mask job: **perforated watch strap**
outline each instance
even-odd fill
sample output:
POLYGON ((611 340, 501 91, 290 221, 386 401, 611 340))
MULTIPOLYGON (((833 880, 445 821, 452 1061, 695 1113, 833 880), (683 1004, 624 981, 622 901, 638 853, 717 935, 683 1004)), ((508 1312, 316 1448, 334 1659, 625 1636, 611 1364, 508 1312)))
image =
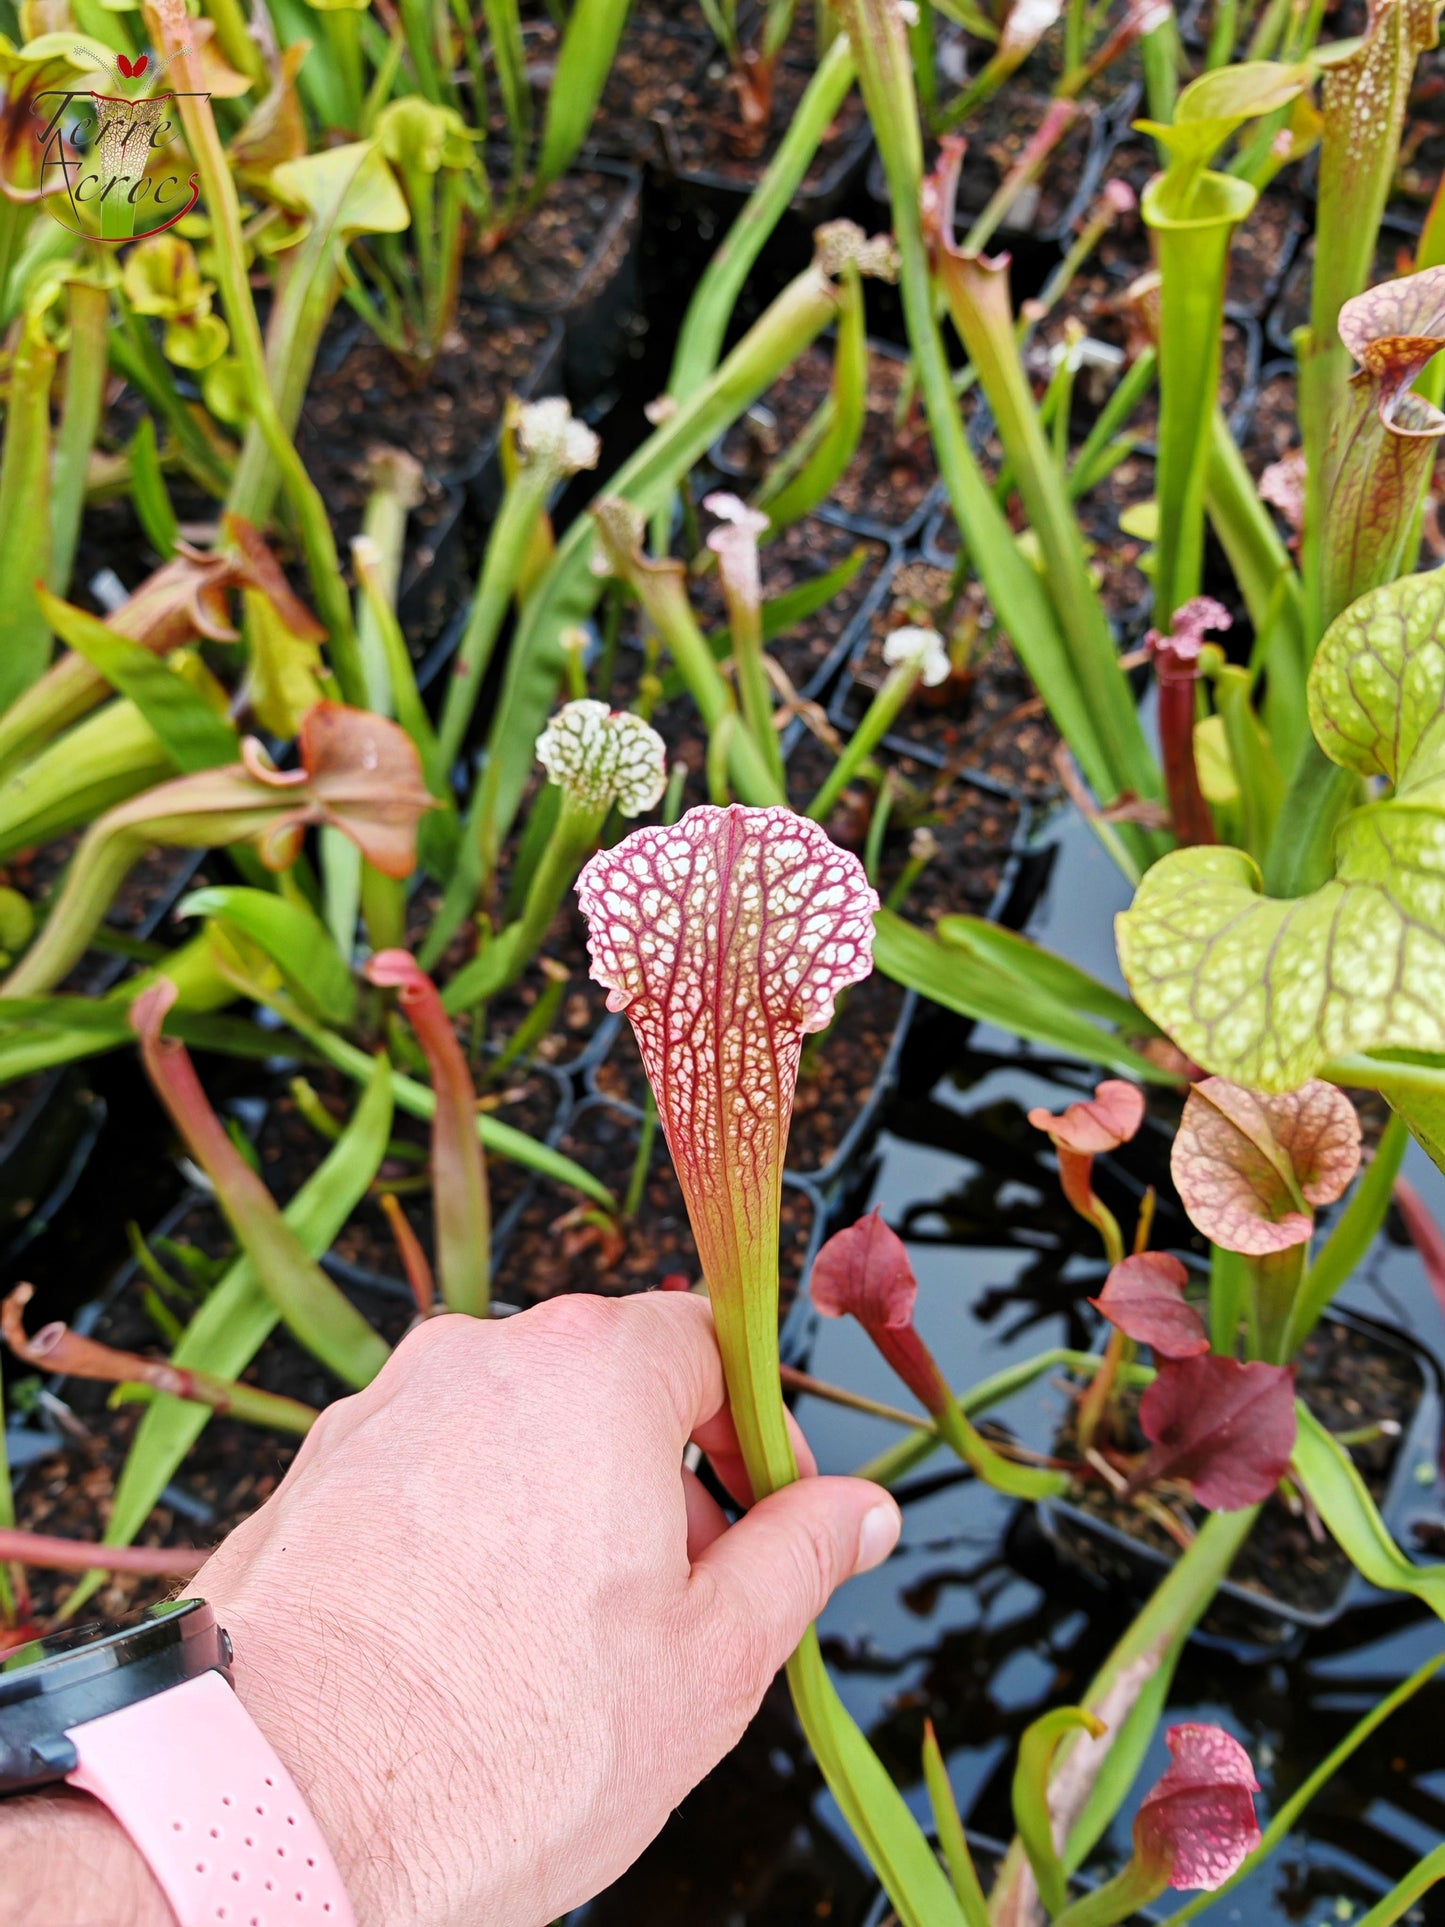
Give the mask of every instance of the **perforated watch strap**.
POLYGON ((160 1693, 69 1730, 80 1763, 66 1778, 107 1805, 146 1859, 183 1927, 355 1927, 354 1914, 330 1851, 297 1786, 222 1675, 208 1671, 160 1693))

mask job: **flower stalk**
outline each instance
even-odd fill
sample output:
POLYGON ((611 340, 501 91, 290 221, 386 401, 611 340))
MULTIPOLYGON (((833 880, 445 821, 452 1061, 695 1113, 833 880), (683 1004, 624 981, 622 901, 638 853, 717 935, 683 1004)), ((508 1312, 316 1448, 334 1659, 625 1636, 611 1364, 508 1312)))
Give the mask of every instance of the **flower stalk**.
MULTIPOLYGON (((737 704, 712 655, 687 598, 685 565, 673 558, 650 559, 642 552, 643 516, 620 498, 606 497, 590 509, 600 541, 600 552, 593 566, 618 577, 634 595, 666 646, 712 737, 738 719, 737 704)), ((750 729, 732 726, 727 739, 727 768, 738 796, 747 804, 763 805, 782 801, 783 791, 767 753, 750 729)))
POLYGON ((716 557, 729 619, 734 662, 744 722, 764 756, 779 794, 786 790, 781 751, 775 726, 772 692, 765 663, 762 626, 762 594, 758 546, 759 538, 770 526, 769 517, 727 492, 717 492, 705 498, 703 506, 719 519, 706 541, 709 549, 716 557))
POLYGON ((883 653, 889 672, 854 729, 830 773, 810 805, 808 815, 817 822, 825 823, 840 797, 897 720, 918 686, 935 687, 947 680, 952 670, 942 637, 933 629, 903 626, 885 638, 883 653))
POLYGON ((443 768, 450 768, 460 750, 509 605, 521 579, 535 531, 557 484, 597 464, 601 446, 594 432, 574 419, 565 398, 549 398, 534 403, 509 405, 508 424, 515 437, 518 462, 490 534, 467 625, 459 645, 438 728, 439 754, 443 768))

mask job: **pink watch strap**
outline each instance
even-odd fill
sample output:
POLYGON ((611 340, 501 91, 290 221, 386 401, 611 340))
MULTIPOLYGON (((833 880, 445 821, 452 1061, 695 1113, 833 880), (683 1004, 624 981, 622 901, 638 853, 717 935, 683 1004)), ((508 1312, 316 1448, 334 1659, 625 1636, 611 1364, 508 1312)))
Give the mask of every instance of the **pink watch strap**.
POLYGON ((69 1730, 80 1763, 67 1777, 69 1783, 92 1794, 111 1810, 149 1864, 182 1927, 356 1927, 353 1911, 326 1841, 289 1774, 222 1675, 212 1671, 69 1730))

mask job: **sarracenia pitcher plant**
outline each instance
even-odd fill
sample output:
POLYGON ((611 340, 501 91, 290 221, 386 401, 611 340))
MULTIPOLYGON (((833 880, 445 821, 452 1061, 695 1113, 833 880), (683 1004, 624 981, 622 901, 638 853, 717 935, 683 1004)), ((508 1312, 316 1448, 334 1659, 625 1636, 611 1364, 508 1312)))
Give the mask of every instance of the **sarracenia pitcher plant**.
MULTIPOLYGON (((593 974, 633 1025, 683 1192, 711 1297, 734 1419, 755 1495, 776 1491, 799 1476, 786 1425, 778 1361, 779 1241, 783 1160, 804 1035, 828 1025, 837 995, 871 971, 872 917, 879 901, 856 858, 833 845, 818 826, 781 808, 751 808, 695 808, 670 827, 643 828, 592 859, 579 879, 578 897, 588 921, 593 974)), ((801 1721, 836 1798, 866 1848, 905 1927, 946 1927, 965 1919, 934 1854, 891 1780, 828 1682, 815 1632, 809 1631, 787 1670, 801 1721)))

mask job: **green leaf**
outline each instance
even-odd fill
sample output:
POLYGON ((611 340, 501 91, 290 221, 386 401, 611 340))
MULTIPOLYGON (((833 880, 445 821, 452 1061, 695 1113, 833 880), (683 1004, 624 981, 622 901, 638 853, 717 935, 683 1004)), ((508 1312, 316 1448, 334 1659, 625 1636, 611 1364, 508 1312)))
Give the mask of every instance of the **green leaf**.
POLYGON ((876 1753, 847 1711, 826 1673, 815 1629, 810 1627, 786 1668, 798 1716, 830 1789, 887 1892, 902 1927, 967 1927, 966 1917, 920 1827, 876 1753))
POLYGON ((1419 1898, 1445 1878, 1445 1844, 1433 1850, 1359 1921, 1358 1927, 1394 1927, 1419 1898))
POLYGON ((175 775, 173 760, 136 704, 117 699, 79 722, 0 783, 0 862, 90 823, 120 803, 175 775))
MULTIPOLYGON (((1073 976, 1072 968, 1021 938, 1014 938, 1015 956, 1006 960, 999 956, 1004 944, 974 945, 957 927, 964 919, 952 919, 951 941, 945 942, 885 909, 875 913, 874 965, 901 984, 966 1017, 991 1024, 1076 1059, 1152 1083, 1170 1084, 1178 1081, 1111 1032, 1090 1021, 1084 1004, 1071 1004, 1055 989, 1073 976)), ((1095 983, 1090 998, 1110 1002, 1113 994, 1095 983)), ((1138 1031, 1147 1034, 1150 1023, 1136 1013, 1138 1031)))
MULTIPOLYGON (((392 1120, 390 1064, 378 1056, 360 1103, 340 1140, 286 1207, 284 1218, 313 1260, 324 1255, 364 1196, 384 1157, 392 1120)), ((262 1286, 251 1259, 243 1256, 232 1265, 191 1321, 171 1360, 174 1364, 230 1378, 240 1377, 280 1319, 276 1306, 262 1286)), ((104 1541, 109 1546, 130 1544, 211 1416, 209 1409, 163 1395, 152 1403, 142 1419, 117 1486, 104 1541)), ((66 1603, 65 1616, 71 1616, 94 1592, 105 1575, 91 1573, 66 1603)))
POLYGON ((1149 133, 1168 149, 1173 162, 1194 170, 1205 166, 1227 139, 1249 119, 1266 116, 1289 104, 1312 80, 1312 70, 1306 65, 1289 66, 1267 61, 1252 61, 1207 72, 1182 91, 1176 103, 1173 124, 1165 125, 1150 121, 1135 122, 1136 128, 1149 133))
POLYGON ((58 357, 39 314, 27 313, 11 360, 0 472, 0 713, 35 682, 48 665, 50 633, 36 598, 36 587, 48 574, 51 562, 50 489, 50 393, 58 357))
POLYGON ((233 763, 239 759, 239 739, 222 706, 219 710, 207 690, 178 671, 174 658, 162 657, 116 631, 96 617, 42 590, 39 600, 49 622, 61 639, 89 662, 121 694, 131 700, 179 769, 186 772, 233 763))
POLYGON ((1347 1453, 1301 1402, 1297 1402, 1298 1429, 1292 1465, 1324 1524, 1364 1578, 1382 1590, 1404 1592, 1415 1596, 1445 1619, 1445 1564, 1417 1566, 1397 1547, 1364 1482, 1347 1453))
POLYGON ((1121 965, 1136 999, 1188 1054, 1208 1069, 1266 1092, 1297 1088, 1333 1059, 1371 1050, 1445 1051, 1445 729, 1441 719, 1445 682, 1445 584, 1426 574, 1388 584, 1359 599, 1332 624, 1318 650, 1309 678, 1309 717, 1325 753, 1343 768, 1395 784, 1395 799, 1368 803, 1345 818, 1335 836, 1335 876, 1309 895, 1288 899, 1265 898, 1257 865, 1240 851, 1211 847, 1175 852, 1149 871, 1117 928, 1121 965))
POLYGON ((187 917, 212 917, 237 928, 258 945, 278 965, 294 992, 317 1016, 330 1023, 347 1026, 355 1014, 357 995, 354 979, 329 930, 306 904, 267 891, 239 886, 213 886, 190 893, 178 906, 178 914, 187 917))
POLYGON ((132 497, 147 538, 164 560, 170 560, 175 554, 178 531, 177 519, 169 497, 157 450, 154 418, 146 413, 131 440, 128 450, 132 497))
POLYGON ((1363 776, 1381 776, 1394 786, 1397 798, 1445 804, 1445 585, 1436 572, 1405 577, 1362 596, 1333 623, 1321 644, 1309 680, 1309 716, 1316 738, 1332 761, 1363 776))
POLYGON ((841 479, 859 446, 866 414, 869 349, 866 335, 863 283, 855 265, 846 265, 839 279, 840 300, 830 393, 819 414, 826 410, 824 430, 795 472, 788 471, 785 452, 782 471, 766 479, 755 504, 769 515, 770 537, 808 513, 828 496, 841 479))
POLYGON ((923 1769, 936 1831, 948 1867, 954 1890, 969 1927, 989 1927, 987 1905, 974 1864, 947 1770, 931 1720, 926 1719, 922 1757, 923 1769))
POLYGON ((1034 992, 1042 992, 1060 1004, 1125 1030, 1129 1035, 1149 1035, 1155 1028, 1129 997, 1110 988, 1077 966, 1010 929, 973 915, 953 914, 939 917, 935 934, 947 948, 960 950, 977 960, 1023 977, 1034 992))
POLYGON ((537 186, 542 187, 558 178, 573 161, 585 140, 615 56, 628 10, 629 0, 577 0, 571 10, 558 54, 549 97, 537 170, 537 186))

